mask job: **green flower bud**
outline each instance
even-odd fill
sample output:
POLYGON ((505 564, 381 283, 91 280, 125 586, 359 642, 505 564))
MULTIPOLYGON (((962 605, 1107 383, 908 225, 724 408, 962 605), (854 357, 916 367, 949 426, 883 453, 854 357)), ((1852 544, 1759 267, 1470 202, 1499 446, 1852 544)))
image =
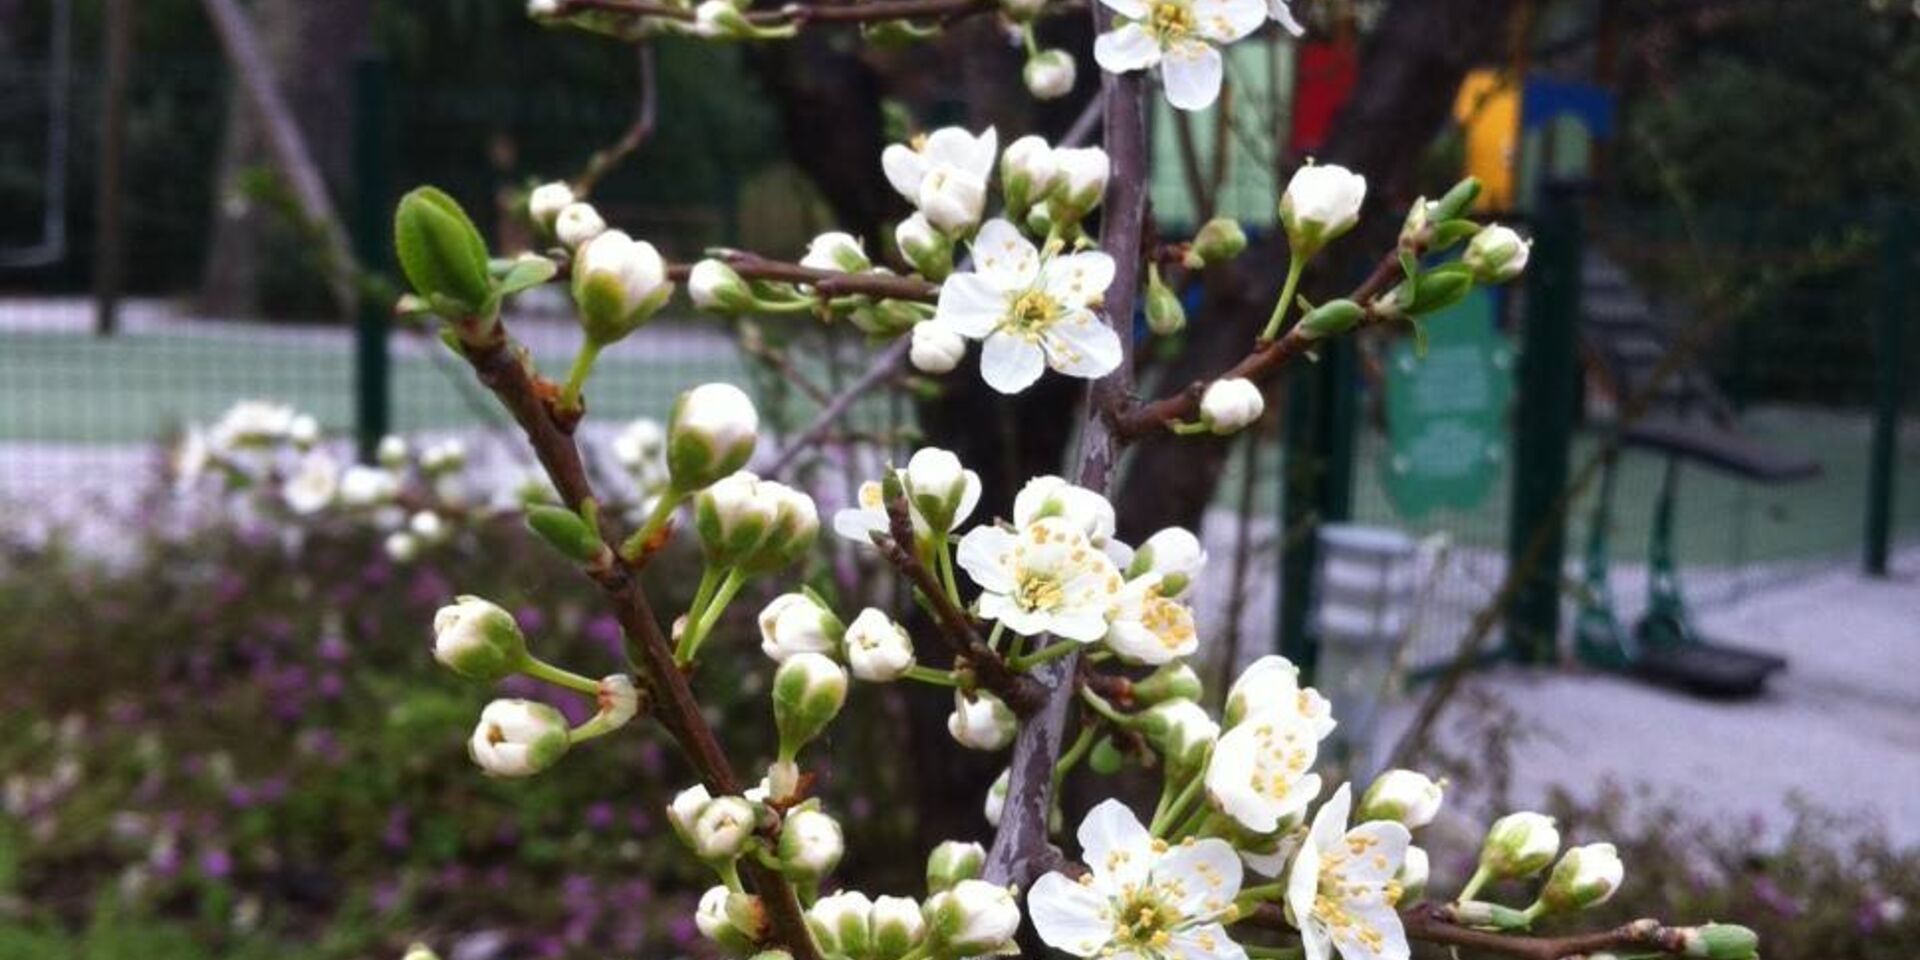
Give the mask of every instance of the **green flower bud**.
POLYGON ((695 527, 702 541, 703 551, 710 564, 717 567, 728 567, 744 563, 755 556, 769 537, 779 516, 779 505, 775 499, 764 495, 766 485, 751 473, 741 471, 730 475, 702 490, 695 500, 695 527))
POLYGON ((870 952, 873 939, 870 923, 873 903, 865 894, 858 891, 844 891, 819 898, 807 912, 808 922, 823 952, 833 956, 864 957, 870 952))
POLYGON ((841 827, 835 819, 819 810, 802 808, 789 814, 782 825, 777 848, 781 872, 790 878, 810 882, 817 882, 831 872, 839 863, 845 851, 844 839, 841 827))
POLYGON ((709 383, 683 393, 678 399, 670 416, 668 436, 668 462, 672 488, 683 493, 701 490, 745 466, 751 457, 757 442, 758 417, 752 401, 738 388, 726 383, 709 383))
POLYGON ((1145 302, 1146 319, 1149 329, 1157 335, 1170 336, 1179 332, 1186 326, 1187 318, 1185 310, 1177 294, 1163 282, 1157 264, 1151 264, 1149 268, 1149 276, 1145 302))
POLYGON ((923 908, 930 940, 937 956, 967 956, 997 953, 1010 948, 1021 921, 1019 906, 1008 888, 980 880, 969 879, 931 897, 923 908))
POLYGON ((1753 930, 1739 925, 1714 923, 1695 928, 1685 937, 1685 955, 1713 960, 1753 960, 1757 958, 1758 936, 1753 930))
POLYGON ((649 320, 669 299, 674 287, 667 277, 665 262, 650 243, 635 240, 620 230, 606 230, 581 247, 573 268, 572 289, 583 331, 589 343, 603 347, 622 340, 649 320))
POLYGON ((848 678, 845 669, 824 655, 816 653, 799 653, 787 659, 776 672, 772 690, 773 710, 779 737, 779 755, 782 760, 792 760, 804 746, 816 739, 837 716, 844 704, 847 692, 848 678))
POLYGON ((752 312, 758 309, 759 301, 745 281, 732 267, 717 259, 703 259, 694 265, 687 279, 690 298, 698 309, 725 314, 736 314, 752 312))
POLYGON ((1596 843, 1568 849, 1555 866, 1539 898, 1541 908, 1547 912, 1560 913, 1587 909, 1604 903, 1614 895, 1623 880, 1623 865, 1614 846, 1608 843, 1596 843))
POLYGON ((1497 879, 1519 879, 1536 874, 1552 863, 1560 842, 1559 834, 1552 818, 1533 812, 1519 812, 1502 817, 1491 826, 1486 836, 1480 858, 1481 867, 1497 879))
POLYGON ((945 449, 926 447, 915 452, 909 460, 905 472, 905 482, 912 507, 930 530, 949 531, 973 509, 980 495, 981 483, 978 474, 965 468, 957 456, 945 449))
POLYGON ((1244 230, 1236 220, 1224 217, 1216 217, 1203 225, 1193 238, 1185 264, 1193 270, 1230 261, 1243 252, 1248 243, 1244 230))
POLYGON ((1161 666, 1146 678, 1132 684, 1132 692, 1135 703, 1148 706, 1174 699, 1197 700, 1203 695, 1203 683, 1193 668, 1184 662, 1176 661, 1161 666))
POLYGON ((872 264, 858 239, 847 233, 835 231, 821 234, 810 240, 807 252, 800 261, 800 265, 810 268, 848 273, 861 273, 872 269, 872 264))
POLYGON ((1016 140, 1003 151, 999 169, 1002 187, 1010 217, 1017 221, 1021 212, 1030 210, 1050 196, 1062 184, 1062 176, 1051 146, 1041 136, 1029 135, 1016 140))
POLYGON ((897 960, 919 945, 925 935, 925 923, 920 904, 909 897, 882 896, 875 899, 869 918, 872 949, 876 960, 897 960))
POLYGON ((1390 315, 1417 317, 1432 313, 1453 305, 1464 299, 1475 284, 1473 269, 1463 262, 1453 262, 1422 273, 1416 278, 1402 281, 1393 292, 1376 302, 1376 307, 1390 315))
POLYGON ((772 481, 759 481, 757 494, 772 505, 773 513, 766 535, 750 555, 742 559, 742 566, 750 572, 765 572, 784 568, 798 561, 816 541, 819 528, 817 508, 810 497, 788 486, 772 481))
POLYGON ((488 271, 488 253, 481 235, 455 200, 435 187, 419 187, 402 198, 395 215, 395 247, 402 269, 417 293, 441 312, 470 313, 480 310, 492 296, 492 286, 488 271))
POLYGON ((1530 244, 1524 240, 1511 228, 1501 225, 1492 225, 1478 231, 1468 245, 1460 260, 1470 269, 1474 279, 1481 284, 1504 283, 1517 277, 1524 271, 1530 256, 1530 244))
POLYGON ((1164 759, 1171 777, 1183 778, 1196 771, 1204 763, 1220 734, 1220 727, 1196 702, 1189 700, 1173 700, 1153 706, 1139 715, 1140 729, 1164 759))
POLYGON ((1090 752, 1088 759, 1088 766, 1095 773, 1104 776, 1111 776, 1120 772, 1125 766, 1126 756, 1110 736, 1099 739, 1090 752))
POLYGON ((895 240, 902 257, 927 279, 936 282, 944 280, 953 270, 953 243, 951 238, 933 226, 922 213, 914 213, 895 227, 895 240))
POLYGON ((490 777, 519 778, 534 775, 553 765, 567 752, 570 744, 568 722, 558 710, 545 704, 526 700, 503 699, 493 701, 482 711, 479 722, 468 743, 471 759, 490 777))
POLYGON ((923 310, 917 305, 909 302, 896 300, 881 300, 859 305, 849 314, 849 320, 857 328, 871 336, 883 338, 892 338, 908 332, 926 318, 923 310))
POLYGON ((512 615, 497 605, 475 596, 461 596, 451 605, 440 608, 434 618, 434 657, 462 677, 484 683, 493 683, 521 671, 528 660, 525 638, 512 615))
POLYGON ((1453 187, 1438 201, 1432 205, 1431 215, 1434 220, 1452 220, 1462 217, 1471 209, 1482 188, 1481 182, 1475 177, 1467 177, 1460 181, 1453 187))
POLYGON ((929 855, 926 871, 928 893, 939 893, 950 889, 961 881, 979 878, 983 872, 986 858, 986 850, 981 844, 948 840, 937 845, 929 855))
POLYGON ((548 505, 532 505, 526 508, 525 522, 529 529, 562 555, 577 563, 586 564, 595 560, 606 548, 602 539, 577 513, 565 507, 548 505))
POLYGON ((1430 857, 1422 847, 1410 846, 1406 850, 1401 867, 1394 879, 1400 890, 1396 903, 1407 904, 1415 903, 1423 898, 1429 881, 1430 871, 1430 857))
POLYGON ((1389 821, 1401 823, 1412 830, 1429 825, 1437 815, 1443 800, 1443 791, 1440 785, 1424 774, 1406 769, 1394 769, 1381 774, 1368 789, 1359 805, 1357 821, 1389 821))
POLYGON ((1312 340, 1319 340, 1343 334, 1354 328, 1365 315, 1365 310, 1351 300, 1335 299, 1316 307, 1298 322, 1297 327, 1302 336, 1312 340))

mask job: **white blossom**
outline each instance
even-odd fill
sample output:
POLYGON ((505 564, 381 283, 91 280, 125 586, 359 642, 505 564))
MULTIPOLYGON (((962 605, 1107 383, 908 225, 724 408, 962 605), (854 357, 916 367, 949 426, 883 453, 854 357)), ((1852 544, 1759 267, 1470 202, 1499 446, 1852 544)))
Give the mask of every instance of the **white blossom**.
POLYGON ((936 375, 948 373, 957 367, 966 354, 966 340, 947 326, 931 321, 922 321, 915 324, 911 331, 909 358, 914 367, 923 372, 936 375))
POLYGON ((1268 0, 1268 13, 1270 18, 1279 24, 1289 33, 1296 37, 1304 35, 1305 29, 1291 9, 1292 0, 1268 0))
POLYGON ((1198 638, 1193 612, 1187 605, 1163 594, 1160 575, 1151 574, 1128 582, 1119 592, 1109 613, 1110 625, 1104 643, 1126 662, 1157 666, 1194 653, 1198 647, 1198 638))
POLYGON ((567 721, 555 708, 538 702, 518 699, 500 699, 490 703, 482 711, 479 722, 469 740, 469 753, 474 762, 489 776, 511 778, 531 776, 549 767, 567 751, 569 744, 567 721))
POLYGON ((400 487, 399 478, 391 472, 382 468, 356 464, 347 467, 341 476, 337 496, 342 505, 353 508, 364 508, 386 503, 397 497, 400 487))
POLYGON ((1116 13, 1117 28, 1095 38, 1095 59, 1107 72, 1120 73, 1159 67, 1168 102, 1178 110, 1200 110, 1212 105, 1220 94, 1224 60, 1217 46, 1236 42, 1256 30, 1265 20, 1269 11, 1260 0, 1099 0, 1116 13))
POLYGON ((1054 49, 1041 51, 1028 60, 1023 69, 1023 80, 1029 91, 1036 99, 1047 100, 1061 98, 1072 91, 1076 77, 1076 64, 1074 58, 1065 50, 1054 49))
POLYGON ((1279 710, 1256 714, 1228 730, 1217 742, 1206 770, 1204 786, 1211 804, 1245 829, 1260 834, 1270 833, 1302 812, 1319 793, 1322 783, 1319 775, 1309 772, 1317 756, 1320 739, 1311 720, 1291 711, 1279 710))
POLYGON ((872 265, 859 240, 850 234, 842 232, 829 232, 818 235, 810 241, 807 252, 800 261, 800 265, 814 269, 852 273, 858 273, 870 269, 872 265))
POLYGON ((1335 726, 1329 702, 1315 688, 1299 686, 1299 669, 1287 659, 1277 655, 1265 655, 1247 667, 1229 690, 1224 716, 1227 727, 1233 727, 1250 716, 1279 712, 1297 715, 1309 721, 1317 739, 1324 738, 1335 726))
POLYGON ((208 431, 207 440, 214 449, 223 451, 243 447, 268 445, 287 440, 298 414, 290 407, 265 401, 241 401, 230 407, 208 431))
POLYGON ((1202 395, 1200 414, 1202 423, 1215 435, 1229 435, 1239 431, 1258 421, 1264 411, 1264 399, 1259 389, 1248 380, 1240 378, 1222 378, 1211 383, 1202 395))
POLYGON ((762 640, 762 650, 771 659, 781 663, 799 653, 808 652, 832 655, 837 649, 844 628, 836 616, 806 593, 793 592, 777 597, 762 610, 757 618, 762 640))
POLYGON ((552 231, 562 210, 575 202, 576 197, 569 185, 561 180, 539 185, 529 194, 528 211, 532 220, 546 230, 552 231))
POLYGON ((1407 960, 1409 945, 1396 908, 1400 892, 1394 883, 1411 839, 1405 826, 1391 821, 1369 821, 1349 830, 1350 788, 1344 785, 1317 811, 1305 843, 1297 854, 1287 881, 1286 901, 1294 923, 1300 930, 1307 960, 1328 960, 1335 949, 1344 960, 1407 960))
POLYGON ((303 457, 293 474, 284 482, 281 492, 287 507, 297 514, 308 515, 316 513, 332 504, 340 485, 341 467, 337 460, 323 450, 312 450, 303 457))
POLYGON ((1036 381, 1046 367, 1071 376, 1095 379, 1113 371, 1122 359, 1119 337, 1094 313, 1115 275, 1113 259, 1101 251, 1045 256, 1008 221, 997 219, 985 223, 973 245, 974 271, 953 274, 941 288, 934 320, 965 337, 983 340, 981 371, 986 383, 1003 393, 1018 393, 1036 381))
POLYGON ((860 612, 848 626, 845 633, 846 654, 851 672, 858 679, 869 682, 892 682, 904 676, 916 664, 912 643, 905 629, 877 608, 866 608, 860 612))
POLYGON ((985 690, 969 692, 955 690, 955 710, 948 718, 948 729, 955 741, 969 749, 990 752, 1002 749, 1011 743, 1017 728, 1016 718, 1009 707, 999 698, 985 690))
POLYGON ((1221 921, 1234 918, 1234 900, 1240 890, 1243 869, 1232 847, 1220 838, 1207 838, 1170 845, 1153 837, 1125 805, 1111 798, 1092 808, 1079 828, 1078 837, 1089 874, 1079 881, 1055 871, 1036 880, 1028 896, 1029 911, 1039 937, 1051 947, 1079 957, 1198 958, 1245 958, 1247 953, 1229 937, 1221 921))
POLYGON ((1357 224, 1366 193, 1366 178, 1339 165, 1307 163, 1296 171, 1283 194, 1279 207, 1279 214, 1297 257, 1311 257, 1325 244, 1349 231, 1357 224))
POLYGON ((557 238, 570 249, 576 249, 606 231, 607 224, 593 206, 584 202, 575 202, 564 207, 555 218, 554 228, 557 238))
POLYGON ((999 622, 1020 635, 1031 636, 1047 633, 1089 644, 1099 640, 1107 633, 1107 615, 1123 584, 1114 563, 1092 545, 1082 532, 1065 519, 1049 517, 1024 526, 1016 533, 994 526, 976 527, 961 539, 956 560, 983 590, 977 606, 981 617, 999 622))
POLYGON ((959 127, 947 127, 909 144, 890 144, 882 154, 882 167, 890 184, 922 213, 932 225, 950 234, 964 233, 980 222, 997 149, 997 135, 993 127, 976 136, 959 127))
MULTIPOLYGON (((917 450, 909 460, 908 467, 896 471, 904 485, 916 492, 908 498, 909 512, 917 535, 927 535, 938 522, 942 533, 950 532, 966 520, 977 506, 982 487, 977 472, 964 468, 952 453, 941 448, 928 447, 917 450)), ((838 511, 834 518, 834 529, 839 535, 862 544, 870 544, 873 533, 888 531, 890 523, 886 510, 883 484, 878 481, 865 481, 857 490, 857 505, 838 511)))
POLYGON ((1047 517, 1063 518, 1119 566, 1124 567, 1132 562, 1132 550, 1114 538, 1116 519, 1112 504, 1099 493, 1071 483, 1058 476, 1044 475, 1029 480, 1016 495, 1012 518, 1016 527, 1025 527, 1047 517))
POLYGON ((1160 591, 1169 597, 1180 598, 1190 594, 1193 583, 1205 566, 1207 555, 1197 536, 1183 527, 1169 527, 1156 532, 1139 546, 1127 571, 1128 578, 1137 578, 1151 574, 1160 576, 1160 591))

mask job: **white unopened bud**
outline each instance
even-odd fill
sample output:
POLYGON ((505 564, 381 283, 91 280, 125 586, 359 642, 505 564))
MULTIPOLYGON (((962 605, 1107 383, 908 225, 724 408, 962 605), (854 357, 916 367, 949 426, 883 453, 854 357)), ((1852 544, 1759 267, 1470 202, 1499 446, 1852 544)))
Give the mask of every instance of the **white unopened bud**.
POLYGON ((387 503, 398 495, 400 487, 399 478, 386 469, 356 464, 348 467, 341 475, 337 497, 342 505, 353 508, 364 508, 387 503))
POLYGON ((808 268, 859 274, 872 268, 872 264, 858 239, 844 232, 828 232, 816 236, 809 244, 806 254, 799 263, 808 268))
POLYGON ((895 240, 902 257, 927 279, 937 281, 944 280, 953 268, 953 243, 951 238, 933 226, 924 214, 916 212, 895 226, 895 240))
POLYGON ((422 510, 411 515, 408 520, 408 531, 426 544, 437 544, 446 540, 450 532, 448 525, 440 515, 434 511, 422 510))
POLYGON ((1401 889, 1397 903, 1408 904, 1418 902, 1423 896, 1429 881, 1430 871, 1430 857, 1423 848, 1416 846, 1409 846, 1406 850, 1401 867, 1394 879, 1401 889))
POLYGON ((1300 168, 1291 179, 1279 205, 1279 214, 1296 258, 1310 258, 1327 243, 1349 231, 1357 224, 1366 193, 1366 182, 1364 177, 1338 165, 1315 165, 1311 163, 1300 168))
POLYGON ((556 216, 553 230, 562 244, 571 249, 576 249, 606 231, 607 224, 592 205, 582 202, 576 202, 564 206, 556 216))
POLYGON ((1076 77, 1076 66, 1074 58, 1064 50, 1053 49, 1040 52, 1028 60, 1023 70, 1023 79, 1029 91, 1036 99, 1045 100, 1057 99, 1070 93, 1074 86, 1076 77))
POLYGON ((419 538, 406 531, 397 531, 388 535, 383 542, 383 549, 390 560, 397 564, 409 564, 419 558, 423 545, 419 538))
POLYGON ((404 437, 390 434, 381 438, 376 449, 376 461, 381 466, 391 470, 401 469, 406 465, 410 452, 410 446, 404 437))
POLYGON ((409 947, 401 960, 439 960, 438 955, 424 944, 415 943, 409 947))
POLYGON ((526 9, 529 17, 536 19, 544 19, 558 16, 560 9, 560 0, 528 0, 526 9))
POLYGON ((936 894, 927 901, 923 911, 927 922, 929 939, 937 945, 936 954, 959 956, 997 953, 1010 946, 1021 921, 1021 912, 1009 888, 981 880, 963 880, 949 890, 936 894))
POLYGON ((1017 730, 1017 720, 1011 709, 1000 698, 984 690, 969 694, 957 690, 955 696, 955 709, 948 719, 948 729, 953 738, 965 748, 983 751, 998 751, 1010 744, 1017 730))
POLYGON ((1443 788, 1425 774, 1406 769, 1393 769, 1381 774, 1368 789, 1361 801, 1357 816, 1358 821, 1395 821, 1413 830, 1431 824, 1443 803, 1443 788))
POLYGON ((817 810, 804 808, 791 812, 782 823, 777 851, 782 872, 791 878, 808 881, 817 881, 829 873, 838 865, 845 851, 843 832, 838 822, 830 816, 817 810))
POLYGON ((1201 397, 1201 422, 1215 435, 1228 435, 1239 431, 1258 421, 1264 412, 1264 399, 1259 389, 1249 381, 1241 378, 1226 378, 1212 382, 1201 397))
POLYGON ((420 457, 420 466, 426 472, 435 474, 448 472, 459 469, 465 465, 467 456, 465 444, 457 438, 450 438, 424 447, 420 457))
POLYGON ((955 169, 940 167, 929 172, 921 182, 916 206, 932 225, 949 234, 965 233, 977 226, 983 213, 987 186, 984 180, 955 169))
POLYGON ((570 744, 568 722, 557 709, 542 703, 517 699, 501 699, 488 703, 469 741, 471 759, 489 776, 505 778, 527 777, 545 770, 566 753, 570 744))
POLYGON ((762 639, 762 651, 775 661, 782 662, 799 653, 814 653, 832 655, 838 648, 845 628, 838 617, 808 594, 796 592, 775 597, 758 615, 758 624, 762 639))
POLYGON ((911 506, 929 528, 940 532, 950 531, 971 512, 980 495, 981 483, 978 474, 965 468, 957 456, 947 450, 928 446, 915 452, 909 460, 904 474, 911 506))
POLYGON ((1476 282, 1484 284, 1505 283, 1522 274, 1529 260, 1531 244, 1510 228, 1503 225, 1491 225, 1479 231, 1469 242, 1462 256, 1462 261, 1471 269, 1476 282))
POLYGON ((752 804, 742 797, 724 796, 712 800, 703 806, 693 821, 690 832, 695 853, 705 861, 724 861, 739 857, 754 836, 755 816, 752 804))
POLYGON ((619 341, 650 319, 669 298, 674 287, 667 277, 665 262, 651 243, 634 240, 622 231, 610 230, 600 234, 580 248, 573 271, 572 288, 581 323, 589 342, 601 347, 619 341))
POLYGON ((785 660, 776 672, 772 689, 773 711, 779 738, 779 756, 781 760, 792 760, 804 746, 818 737, 839 713, 845 702, 849 676, 840 665, 824 655, 816 653, 798 653, 785 660))
POLYGON ((1060 171, 1060 185, 1049 206, 1054 220, 1062 224, 1079 221, 1100 204, 1105 192, 1111 169, 1110 159, 1103 149, 1096 147, 1058 148, 1053 151, 1053 158, 1060 171))
POLYGON ((911 898, 895 896, 881 896, 874 900, 869 916, 872 955, 879 960, 896 960, 907 955, 925 938, 925 923, 920 904, 911 898))
POLYGON ((731 955, 744 956, 753 950, 763 930, 742 929, 736 924, 728 907, 732 892, 724 885, 710 888, 701 898, 697 906, 695 917, 696 926, 704 937, 720 946, 731 955))
POLYGON ((1481 868, 1497 879, 1518 879, 1534 875, 1551 864, 1561 842, 1553 818, 1534 812, 1518 812, 1500 818, 1488 830, 1481 854, 1481 868))
POLYGON ((1205 760, 1221 733, 1219 725, 1194 701, 1181 699, 1164 702, 1139 713, 1140 729, 1160 753, 1172 774, 1183 776, 1197 769, 1205 760))
POLYGON ((706 558, 718 568, 741 564, 756 552, 769 537, 778 514, 778 503, 763 492, 764 483, 751 473, 740 470, 708 486, 696 497, 694 509, 695 524, 706 558))
POLYGON ((1207 556, 1198 538, 1189 530, 1179 527, 1169 527, 1156 532, 1139 546, 1126 573, 1129 580, 1148 575, 1159 575, 1159 590, 1165 596, 1179 598, 1189 592, 1193 582, 1205 565, 1207 556))
POLYGON ((528 660, 524 636, 511 614, 502 607, 475 596, 461 596, 452 604, 438 609, 433 620, 435 659, 459 675, 483 683, 493 683, 519 672, 528 660))
POLYGON ((929 893, 938 893, 949 889, 962 881, 979 878, 984 870, 987 852, 980 843, 948 840, 938 844, 929 855, 926 872, 926 882, 929 893))
POLYGON ((965 338, 944 324, 930 320, 918 323, 912 328, 909 358, 915 368, 926 373, 938 375, 952 371, 966 356, 967 346, 965 338))
POLYGON ((867 895, 858 891, 844 891, 819 898, 807 911, 807 918, 822 950, 832 956, 863 957, 870 953, 872 941, 871 918, 873 902, 867 895))
POLYGON ((637 715, 640 703, 639 691, 632 677, 626 674, 613 674, 602 678, 599 682, 596 697, 598 712, 595 722, 602 724, 607 729, 616 729, 624 725, 637 715))
POLYGON ((983 806, 983 814, 989 825, 997 829, 1000 825, 1010 788, 1010 770, 1003 770, 988 790, 983 806))
POLYGON ((774 510, 767 534, 750 556, 743 559, 743 567, 751 572, 767 572, 784 568, 798 561, 812 546, 818 536, 819 520, 817 508, 811 497, 787 485, 769 480, 759 482, 759 494, 774 510))
POLYGON ((860 613, 847 628, 845 635, 848 662, 853 676, 863 681, 884 683, 899 680, 916 664, 911 640, 904 629, 879 609, 867 608, 860 613))
POLYGON ((732 267, 719 260, 708 258, 695 263, 688 276, 688 292, 695 306, 703 310, 722 313, 744 313, 756 309, 758 301, 746 283, 732 267))
POLYGON ((1558 861, 1540 895, 1540 903, 1546 912, 1568 912, 1586 909, 1605 903, 1618 889, 1623 879, 1624 867, 1615 847, 1609 843, 1597 843, 1570 848, 1558 861))
POLYGON ((676 834, 690 847, 694 844, 694 826, 700 813, 714 799, 704 785, 697 784, 678 792, 668 806, 667 817, 676 834))
POLYGON ((671 415, 668 432, 668 466, 673 489, 682 492, 697 491, 740 469, 751 457, 757 442, 758 417, 752 401, 738 387, 724 383, 708 383, 681 394, 671 415))
MULTIPOLYGON (((1000 160, 1000 177, 1011 219, 1020 219, 1031 206, 1047 199, 1061 184, 1062 174, 1053 149, 1043 137, 1029 134, 1016 140, 1007 147, 1000 160)), ((1027 70, 1033 70, 1031 60, 1027 70)))
POLYGON ((545 233, 551 235, 555 229, 557 220, 563 210, 577 200, 568 183, 556 181, 537 186, 529 195, 528 210, 531 219, 545 233))

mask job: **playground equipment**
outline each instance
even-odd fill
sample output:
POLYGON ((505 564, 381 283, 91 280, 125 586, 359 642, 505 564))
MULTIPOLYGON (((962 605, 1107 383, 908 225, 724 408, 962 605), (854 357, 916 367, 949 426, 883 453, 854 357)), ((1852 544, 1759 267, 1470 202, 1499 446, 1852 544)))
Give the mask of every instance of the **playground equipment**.
MULTIPOLYGON (((1653 414, 1619 428, 1604 465, 1600 494, 1593 511, 1586 548, 1584 590, 1575 626, 1576 651, 1583 661, 1602 668, 1630 672, 1651 680, 1715 696, 1748 696, 1760 692, 1769 676, 1787 666, 1785 659, 1710 640, 1701 634, 1689 613, 1674 557, 1673 532, 1681 460, 1689 460, 1756 483, 1785 483, 1811 478, 1821 472, 1818 462, 1761 445, 1735 432, 1731 407, 1700 368, 1686 364, 1658 383, 1653 414), (1629 633, 1615 611, 1610 589, 1608 535, 1619 450, 1642 449, 1664 454, 1666 463, 1655 509, 1648 555, 1648 609, 1629 633)), ((1636 293, 1621 270, 1598 253, 1588 253, 1583 270, 1585 314, 1581 333, 1589 359, 1613 397, 1634 396, 1656 380, 1655 371, 1671 348, 1652 306, 1636 293)))

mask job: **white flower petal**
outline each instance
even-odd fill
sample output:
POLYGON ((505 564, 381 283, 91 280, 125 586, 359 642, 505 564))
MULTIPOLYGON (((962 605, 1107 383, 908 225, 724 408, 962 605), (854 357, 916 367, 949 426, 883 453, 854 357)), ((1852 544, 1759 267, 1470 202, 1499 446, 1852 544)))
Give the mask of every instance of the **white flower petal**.
POLYGON ((1108 799, 1095 806, 1082 821, 1076 836, 1081 847, 1083 860, 1095 874, 1098 884, 1108 890, 1117 891, 1146 882, 1153 865, 1153 839, 1134 813, 1121 801, 1108 799))
POLYGON ((994 281, 980 274, 960 273, 952 276, 942 285, 934 320, 961 336, 975 339, 986 337, 1003 321, 1007 308, 1006 294, 994 281))
POLYGON ((1046 331, 1043 340, 1049 365, 1059 372, 1076 377, 1093 378, 1104 376, 1118 367, 1123 358, 1123 351, 1118 335, 1090 311, 1081 310, 1052 324, 1046 331))
POLYGON ((1094 957, 1113 937, 1115 932, 1110 903, 1104 895, 1059 873, 1048 873, 1037 880, 1028 895, 1028 908, 1031 921, 1042 940, 1056 949, 1081 957, 1094 957))
POLYGON ((1146 18, 1150 8, 1147 0, 1100 0, 1103 4, 1123 17, 1137 20, 1146 18))
POLYGON ((1277 22, 1288 32, 1296 37, 1304 35, 1305 29, 1295 16, 1290 7, 1290 0, 1269 0, 1268 11, 1271 18, 1277 22))
POLYGON ((1231 844, 1217 838, 1208 838, 1175 846, 1163 855, 1152 870, 1151 883, 1162 890, 1167 902, 1175 905, 1180 915, 1192 917, 1211 917, 1225 912, 1241 890, 1242 864, 1231 844))
POLYGON ((1215 43, 1226 44, 1242 39, 1262 25, 1268 17, 1264 0, 1194 0, 1192 12, 1196 22, 1196 32, 1215 43))
MULTIPOLYGON (((1095 60, 1106 72, 1119 73, 1150 68, 1161 61, 1161 47, 1139 23, 1127 23, 1096 38, 1094 49, 1095 60)), ((1146 9, 1143 2, 1140 6, 1143 16, 1146 9)))
POLYGON ((1169 960, 1245 960, 1248 956, 1244 948, 1235 942, 1221 924, 1211 923, 1196 926, 1173 933, 1166 954, 1169 960))
POLYGON ((1177 109, 1192 111, 1205 109, 1216 101, 1222 83, 1223 63, 1219 51, 1202 41, 1187 40, 1170 47, 1161 65, 1162 80, 1168 102, 1177 109))
POLYGON ((1048 262, 1041 272, 1040 282, 1047 293, 1070 307, 1086 307, 1101 300, 1112 284, 1115 272, 1115 264, 1111 256, 1103 252, 1094 251, 1055 258, 1048 262))
POLYGON ((1344 905, 1349 923, 1331 928, 1331 939, 1344 960, 1408 960, 1410 949, 1403 926, 1394 906, 1381 899, 1370 898, 1363 902, 1348 901, 1344 905))
POLYGON ((917 201, 920 183, 928 169, 926 158, 919 152, 904 144, 892 144, 884 149, 881 158, 883 170, 890 184, 910 203, 917 201))
POLYGON ((1411 840, 1410 832, 1404 825, 1393 821, 1373 821, 1357 826, 1346 833, 1344 841, 1355 854, 1343 861, 1339 873, 1348 881, 1371 885, 1384 885, 1399 872, 1411 840))
MULTIPOLYGON (((1032 243, 1005 219, 996 218, 985 222, 971 246, 977 273, 1001 292, 1021 291, 1031 286, 1040 268, 1039 253, 1032 243)), ((1004 298, 1000 303, 1004 310, 1004 298)))
POLYGON ((986 383, 1003 394, 1017 394, 1038 380, 1046 366, 1044 353, 1040 346, 1021 337, 1002 333, 994 333, 985 339, 981 357, 981 372, 986 383))
POLYGON ((1004 594, 1014 589, 1015 585, 1009 573, 1011 558, 1017 542, 1013 534, 998 527, 987 525, 974 528, 963 536, 958 546, 956 558, 959 564, 976 583, 991 594, 1004 594))

